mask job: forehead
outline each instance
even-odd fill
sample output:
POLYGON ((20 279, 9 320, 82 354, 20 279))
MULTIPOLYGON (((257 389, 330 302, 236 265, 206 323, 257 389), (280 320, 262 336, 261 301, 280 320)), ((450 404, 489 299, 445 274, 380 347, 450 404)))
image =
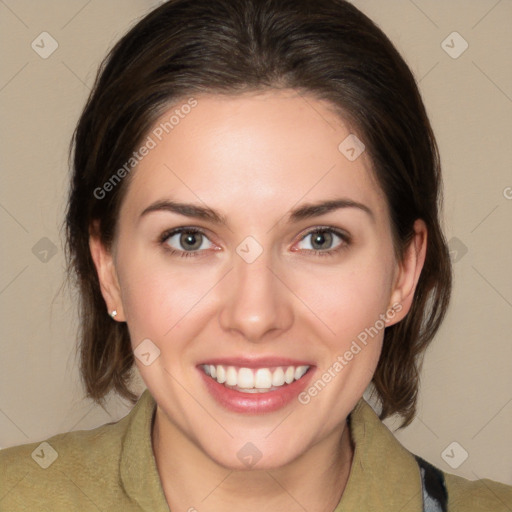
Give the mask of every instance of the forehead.
POLYGON ((208 206, 227 213, 231 208, 245 221, 264 212, 278 217, 298 203, 344 197, 366 204, 379 216, 386 213, 385 199, 373 176, 368 155, 363 151, 357 159, 349 158, 355 152, 346 152, 347 146, 353 146, 354 136, 349 127, 327 102, 289 90, 235 96, 217 95, 201 95, 186 99, 170 107, 154 124, 144 139, 151 148, 134 169, 122 209, 127 216, 136 216, 151 202, 172 198, 208 206))

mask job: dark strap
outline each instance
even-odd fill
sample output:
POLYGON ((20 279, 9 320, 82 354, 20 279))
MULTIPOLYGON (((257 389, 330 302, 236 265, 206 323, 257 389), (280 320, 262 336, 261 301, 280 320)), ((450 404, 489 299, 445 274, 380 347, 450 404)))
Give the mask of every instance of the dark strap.
POLYGON ((423 505, 423 512, 447 512, 447 508, 448 496, 442 471, 429 463, 420 457, 415 455, 417 461, 420 469, 422 485, 423 505))

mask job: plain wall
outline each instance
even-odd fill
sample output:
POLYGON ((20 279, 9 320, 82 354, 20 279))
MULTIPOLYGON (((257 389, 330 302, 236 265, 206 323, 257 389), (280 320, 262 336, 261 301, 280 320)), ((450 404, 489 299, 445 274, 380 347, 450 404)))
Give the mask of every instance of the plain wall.
MULTIPOLYGON (((512 484, 512 264, 512 30, 512 2, 492 0, 359 0, 352 2, 379 24, 405 57, 417 77, 440 148, 444 177, 444 228, 454 256, 454 293, 446 319, 425 358, 417 418, 409 427, 394 434, 410 450, 444 470, 471 479, 486 477, 512 484), (457 31, 470 46, 455 59, 465 41, 449 35, 457 31), (469 457, 455 469, 453 465, 462 458, 463 448, 469 457)), ((144 0, 74 1, 7 0, 0 3, 1 72, 0 79, 1 135, 0 225, 2 232, 0 279, 1 340, 0 379, 0 448, 41 440, 61 432, 92 428, 121 418, 130 410, 126 403, 112 396, 107 412, 82 397, 76 353, 76 297, 60 289, 65 277, 61 225, 63 220, 68 180, 67 146, 101 60, 126 29, 158 3, 144 0), (50 50, 50 39, 40 33, 48 32, 58 44, 57 50, 44 60, 32 47, 33 40, 41 52, 50 50)), ((399 422, 387 420, 388 427, 395 428, 399 422)))

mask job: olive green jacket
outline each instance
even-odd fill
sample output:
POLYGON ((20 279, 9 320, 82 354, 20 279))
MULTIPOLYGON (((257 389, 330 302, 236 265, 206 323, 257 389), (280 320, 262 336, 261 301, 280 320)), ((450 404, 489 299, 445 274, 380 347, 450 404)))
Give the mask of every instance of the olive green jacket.
MULTIPOLYGON (((156 403, 147 389, 129 414, 119 421, 90 430, 59 434, 42 443, 33 443, 0 450, 0 512, 42 511, 61 512, 81 511, 165 512, 169 510, 161 485, 151 445, 151 425, 156 403)), ((341 500, 334 512, 419 512, 423 511, 420 471, 413 454, 406 450, 380 420, 368 403, 361 399, 350 415, 350 429, 355 449, 350 475, 341 500)), ((444 473, 450 512, 512 512, 512 487, 487 479, 472 481, 444 473)), ((202 507, 197 503, 196 509, 200 512, 202 507)), ((192 502, 190 510, 195 510, 192 502)))

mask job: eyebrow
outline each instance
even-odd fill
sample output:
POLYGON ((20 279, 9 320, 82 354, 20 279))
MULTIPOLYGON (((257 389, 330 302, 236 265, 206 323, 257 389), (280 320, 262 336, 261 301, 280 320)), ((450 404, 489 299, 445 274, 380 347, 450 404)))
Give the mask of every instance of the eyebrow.
MULTIPOLYGON (((221 225, 227 225, 226 217, 211 208, 189 203, 184 203, 168 200, 160 200, 153 203, 143 210, 138 220, 151 212, 166 211, 192 218, 200 219, 221 225)), ((302 220, 323 215, 342 208, 356 208, 368 214, 372 221, 375 221, 375 216, 372 210, 364 204, 345 198, 341 198, 311 203, 302 205, 290 211, 288 215, 288 224, 298 222, 302 220)))

